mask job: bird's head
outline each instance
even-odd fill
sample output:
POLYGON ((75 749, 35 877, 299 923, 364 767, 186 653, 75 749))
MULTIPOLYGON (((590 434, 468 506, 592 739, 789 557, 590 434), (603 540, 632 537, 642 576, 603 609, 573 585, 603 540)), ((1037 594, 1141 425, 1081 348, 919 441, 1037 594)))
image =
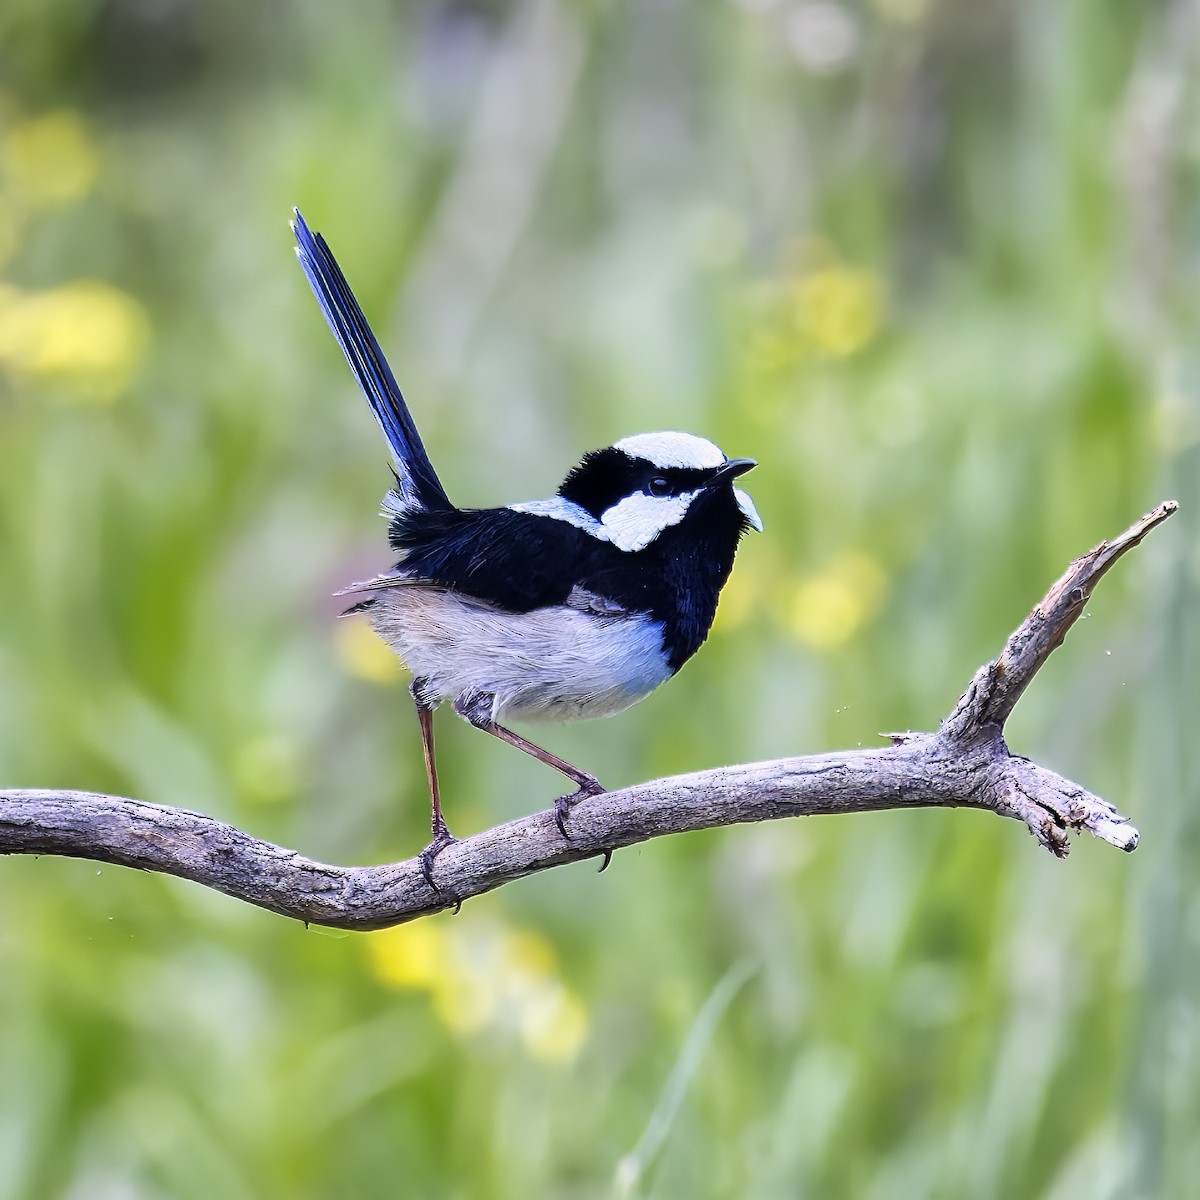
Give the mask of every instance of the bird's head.
POLYGON ((736 479, 757 464, 752 459, 730 459, 712 442, 688 433, 660 432, 630 436, 605 449, 591 452, 571 471, 559 489, 560 496, 584 509, 598 522, 606 538, 624 551, 644 550, 666 530, 683 524, 704 533, 724 526, 737 537, 748 528, 763 529, 750 495, 735 486, 736 479))

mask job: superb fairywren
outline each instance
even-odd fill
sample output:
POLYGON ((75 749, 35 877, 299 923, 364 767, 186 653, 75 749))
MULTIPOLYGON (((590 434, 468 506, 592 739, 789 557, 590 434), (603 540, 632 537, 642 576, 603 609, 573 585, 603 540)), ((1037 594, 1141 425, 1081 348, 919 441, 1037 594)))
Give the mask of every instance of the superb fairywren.
POLYGON ((324 238, 311 233, 297 209, 293 225, 300 264, 392 450, 395 485, 382 502, 392 548, 399 557, 392 570, 344 590, 367 595, 347 612, 361 612, 411 671, 431 797, 433 839, 420 858, 429 884, 435 855, 454 840, 442 815, 433 751, 432 710, 445 698, 464 719, 553 767, 575 783, 577 791, 555 801, 556 819, 562 835, 570 804, 603 790, 597 779, 504 727, 502 719, 563 720, 612 715, 639 701, 673 675, 699 649, 709 630, 740 539, 747 528, 762 529, 753 501, 734 483, 756 463, 749 459, 728 459, 712 441, 682 432, 637 434, 585 455, 551 498, 486 509, 459 508, 450 501, 430 461, 395 379, 324 238))

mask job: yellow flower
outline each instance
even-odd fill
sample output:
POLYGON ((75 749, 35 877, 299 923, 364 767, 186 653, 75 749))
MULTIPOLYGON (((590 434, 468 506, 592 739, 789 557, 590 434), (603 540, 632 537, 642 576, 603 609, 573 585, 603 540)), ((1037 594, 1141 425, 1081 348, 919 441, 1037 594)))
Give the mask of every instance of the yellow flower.
POLYGON ((25 293, 16 288, 0 285, 0 362, 30 375, 62 380, 71 385, 78 398, 109 401, 124 391, 144 354, 149 338, 149 322, 142 304, 126 293, 98 280, 79 280, 47 291, 25 293))
POLYGON ((79 114, 68 110, 60 110, 21 122, 8 133, 3 146, 4 165, 18 198, 32 207, 56 207, 76 202, 88 194, 95 182, 99 167, 99 156, 86 125, 79 114))
POLYGON ((768 374, 819 358, 847 358, 867 346, 878 334, 884 320, 886 304, 885 285, 876 272, 840 263, 833 249, 820 240, 810 239, 798 244, 781 279, 755 287, 747 297, 756 320, 748 342, 747 358, 751 368, 768 374))
POLYGON ((516 1037, 531 1056, 546 1064, 559 1065, 574 1061, 585 1039, 588 1025, 586 1007, 558 978, 556 958, 549 942, 536 932, 496 925, 456 924, 451 927, 426 920, 370 935, 366 943, 375 975, 384 983, 397 989, 427 991, 433 1013, 452 1034, 464 1038, 487 1030, 516 1037))
POLYGON ((801 580, 794 590, 788 615, 790 627, 799 640, 818 650, 829 651, 847 642, 880 611, 887 592, 887 577, 882 567, 872 558, 860 552, 846 552, 836 557, 821 570, 801 580))
POLYGON ((503 953, 506 969, 521 976, 551 977, 557 971, 557 963, 553 948, 545 938, 535 932, 526 930, 508 930, 504 939, 503 953))
POLYGON ((350 674, 373 683, 384 685, 395 685, 401 681, 401 664, 364 619, 347 619, 338 623, 334 628, 335 649, 338 657, 344 667, 350 674))
POLYGON ((375 975, 383 982, 398 989, 426 989, 434 986, 448 968, 448 952, 447 939, 441 925, 428 919, 373 933, 366 938, 366 945, 375 975))
POLYGON ((462 964, 456 964, 431 987, 433 1010, 448 1030, 461 1037, 477 1034, 494 1022, 499 998, 497 981, 486 972, 462 970, 462 964))
POLYGON ((576 1058, 586 1036, 588 1024, 586 1010, 579 998, 558 983, 548 983, 532 995, 527 1002, 521 1015, 520 1031, 523 1044, 533 1057, 548 1064, 568 1064, 576 1058))
POLYGON ((847 357, 867 345, 878 332, 883 316, 883 289, 877 276, 869 271, 842 266, 833 266, 808 275, 796 283, 793 294, 793 316, 797 330, 819 350, 833 357, 847 357))

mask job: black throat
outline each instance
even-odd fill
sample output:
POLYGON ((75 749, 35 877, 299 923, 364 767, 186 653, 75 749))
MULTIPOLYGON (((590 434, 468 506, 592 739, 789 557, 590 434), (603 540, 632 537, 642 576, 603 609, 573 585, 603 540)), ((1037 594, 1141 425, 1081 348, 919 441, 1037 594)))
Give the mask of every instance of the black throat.
POLYGON ((713 623, 720 593, 729 576, 740 538, 748 526, 731 488, 726 486, 703 492, 691 505, 683 521, 664 530, 649 546, 627 557, 632 561, 613 571, 613 598, 630 608, 646 611, 664 626, 664 646, 671 669, 676 672, 702 645, 713 623))

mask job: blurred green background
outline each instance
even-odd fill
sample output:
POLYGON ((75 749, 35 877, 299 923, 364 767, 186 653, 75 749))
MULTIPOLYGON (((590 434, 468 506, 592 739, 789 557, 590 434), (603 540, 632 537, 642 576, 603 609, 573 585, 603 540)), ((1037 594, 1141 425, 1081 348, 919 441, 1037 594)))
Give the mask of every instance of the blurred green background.
MULTIPOLYGON (((0 769, 4 785, 89 788, 197 808, 319 859, 362 864, 412 855, 429 833, 419 741, 403 675, 362 624, 335 621, 334 589, 389 562, 377 504, 388 482, 385 448, 291 256, 290 205, 328 236, 382 339, 452 497, 480 506, 549 495, 578 453, 638 430, 685 428, 762 462, 749 483, 767 530, 745 543, 709 644, 680 677, 625 717, 546 732, 548 745, 615 785, 721 763, 877 743, 879 729, 930 728, 1071 558, 1171 494, 1183 511, 1116 570, 1010 722, 1010 744, 1112 799, 1143 831, 1132 858, 1090 840, 1056 863, 1016 823, 954 810, 823 818, 667 839, 517 884, 446 915, 377 935, 327 936, 178 881, 58 859, 0 861, 0 1200, 712 1197, 1158 1198, 1195 1196, 1200 1170, 1200 918, 1196 668, 1200 413, 1200 3, 1108 0, 711 0, 295 0, 5 0, 0 22, 0 769)), ((438 746, 450 825, 462 833, 547 805, 559 782, 543 768, 443 715, 438 746)))

